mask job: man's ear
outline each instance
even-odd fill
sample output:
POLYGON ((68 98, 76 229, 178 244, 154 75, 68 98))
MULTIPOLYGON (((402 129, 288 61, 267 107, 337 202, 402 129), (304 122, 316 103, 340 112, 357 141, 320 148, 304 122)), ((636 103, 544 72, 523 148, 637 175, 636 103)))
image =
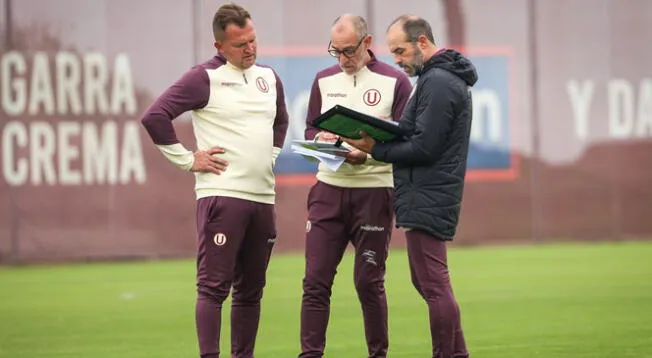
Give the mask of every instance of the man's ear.
POLYGON ((220 55, 222 51, 222 43, 217 41, 215 43, 214 41, 214 46, 217 50, 220 55))
POLYGON ((373 39, 372 35, 367 35, 367 37, 364 41, 364 42, 367 47, 367 48, 371 48, 372 42, 373 44, 373 39))
POLYGON ((420 49, 423 50, 427 48, 428 46, 429 41, 426 36, 422 34, 423 35, 419 35, 418 40, 420 49))

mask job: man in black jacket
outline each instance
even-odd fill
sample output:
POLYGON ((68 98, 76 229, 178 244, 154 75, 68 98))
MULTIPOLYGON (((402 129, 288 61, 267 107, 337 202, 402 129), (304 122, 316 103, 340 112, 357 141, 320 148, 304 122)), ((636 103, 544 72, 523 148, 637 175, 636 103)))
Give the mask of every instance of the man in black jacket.
POLYGON ((408 134, 404 139, 378 143, 361 131, 362 139, 343 139, 348 143, 372 155, 377 160, 392 163, 394 168, 396 225, 405 229, 412 280, 415 287, 428 304, 434 358, 469 357, 462 333, 459 308, 452 291, 447 264, 446 241, 452 240, 456 231, 461 205, 470 135, 472 112, 472 104, 470 88, 477 80, 477 74, 474 66, 469 60, 454 50, 437 48, 428 22, 416 16, 405 15, 396 19, 389 27, 387 33, 389 48, 397 64, 410 76, 418 76, 414 92, 405 109, 399 124, 408 134))

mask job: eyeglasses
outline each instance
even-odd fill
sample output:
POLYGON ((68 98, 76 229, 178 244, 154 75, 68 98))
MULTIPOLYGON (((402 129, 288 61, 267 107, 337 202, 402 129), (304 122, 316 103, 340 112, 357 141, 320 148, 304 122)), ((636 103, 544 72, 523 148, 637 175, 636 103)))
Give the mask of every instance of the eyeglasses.
POLYGON ((349 47, 342 50, 339 50, 331 47, 332 43, 333 42, 329 41, 328 49, 328 53, 333 57, 338 57, 341 55, 345 56, 347 58, 351 58, 354 56, 364 40, 366 39, 367 35, 365 34, 359 41, 357 45, 354 47, 349 47))

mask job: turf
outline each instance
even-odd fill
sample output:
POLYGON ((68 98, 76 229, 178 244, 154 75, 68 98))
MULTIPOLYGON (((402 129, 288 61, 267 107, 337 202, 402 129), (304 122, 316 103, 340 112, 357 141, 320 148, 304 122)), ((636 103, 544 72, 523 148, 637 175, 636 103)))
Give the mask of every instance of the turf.
MULTIPOLYGON (((449 259, 455 288, 462 311, 467 342, 474 358, 569 357, 601 358, 652 357, 652 242, 464 248, 452 248, 449 259)), ((0 267, 0 358, 45 357, 105 357, 109 358, 171 357, 197 357, 194 323, 194 261, 185 260, 56 266, 0 267)), ((289 358, 297 355, 303 259, 301 255, 275 254, 270 265, 256 356, 289 358)), ((388 263, 387 287, 390 313, 391 357, 429 357, 430 349, 426 307, 411 286, 405 251, 393 250, 388 263)), ((352 284, 352 255, 346 255, 335 284, 326 356, 334 358, 366 357, 359 305, 352 284)), ((223 326, 222 351, 229 352, 229 329, 227 324, 223 326)), ((229 315, 228 308, 222 313, 227 323, 229 315)))

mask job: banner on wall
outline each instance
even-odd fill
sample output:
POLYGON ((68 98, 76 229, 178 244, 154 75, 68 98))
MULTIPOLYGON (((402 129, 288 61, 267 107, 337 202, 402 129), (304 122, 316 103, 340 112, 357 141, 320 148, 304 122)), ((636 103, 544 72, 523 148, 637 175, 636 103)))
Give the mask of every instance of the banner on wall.
MULTIPOLYGON (((467 51, 467 55, 476 66, 480 79, 473 89, 474 112, 468 163, 468 180, 512 180, 516 178, 518 163, 512 152, 513 113, 511 108, 514 101, 511 82, 513 59, 511 51, 504 49, 467 51)), ((301 183, 304 176, 306 182, 313 179, 317 164, 305 160, 288 149, 293 139, 303 139, 305 120, 311 86, 317 72, 334 64, 334 59, 326 55, 298 54, 291 56, 261 56, 259 61, 273 67, 283 81, 288 109, 291 119, 285 146, 277 161, 276 170, 281 182, 301 183)), ((389 63, 393 62, 391 56, 379 55, 379 59, 389 63)))
MULTIPOLYGON (((97 53, 80 56, 65 52, 58 53, 52 59, 40 53, 28 58, 15 51, 3 55, 2 97, 3 109, 16 119, 5 124, 2 129, 3 148, 2 164, 4 180, 13 186, 46 182, 50 184, 76 184, 127 183, 135 178, 140 184, 145 181, 145 169, 136 121, 112 122, 109 118, 123 115, 136 116, 133 82, 128 57, 122 54, 115 57, 110 77, 107 67, 112 63, 97 53), (26 114, 32 118, 71 115, 76 116, 84 115, 91 117, 98 114, 104 119, 99 127, 96 121, 24 121, 18 118, 26 114), (106 76, 82 76, 72 82, 70 73, 90 74, 103 72, 106 76), (33 82, 29 92, 18 91, 22 82, 33 82), (68 162, 81 160, 83 168, 71 169, 68 162), (69 136, 81 136, 84 140, 77 144, 70 141, 69 136), (83 77, 84 87, 75 85, 83 77), (100 163, 92 153, 100 153, 100 163), (80 90, 69 92, 68 87, 80 90)), ((516 178, 518 164, 512 153, 512 92, 510 84, 512 59, 509 51, 494 50, 467 54, 477 67, 480 79, 473 90, 474 111, 468 167, 470 180, 508 180, 516 178)), ((276 170, 282 185, 285 178, 313 180, 316 165, 289 151, 291 140, 303 138, 309 93, 315 74, 335 61, 327 55, 300 55, 260 57, 260 62, 274 67, 284 82, 288 109, 291 119, 286 145, 277 162, 276 170)), ((381 55, 378 59, 392 63, 391 56, 381 55)))
POLYGON ((141 138, 141 127, 138 121, 137 96, 129 54, 122 52, 111 58, 100 52, 80 53, 62 50, 55 53, 40 51, 29 53, 10 51, 0 55, 0 113, 6 118, 0 125, 0 155, 2 178, 9 186, 66 186, 145 183, 148 177, 143 157, 141 138))

